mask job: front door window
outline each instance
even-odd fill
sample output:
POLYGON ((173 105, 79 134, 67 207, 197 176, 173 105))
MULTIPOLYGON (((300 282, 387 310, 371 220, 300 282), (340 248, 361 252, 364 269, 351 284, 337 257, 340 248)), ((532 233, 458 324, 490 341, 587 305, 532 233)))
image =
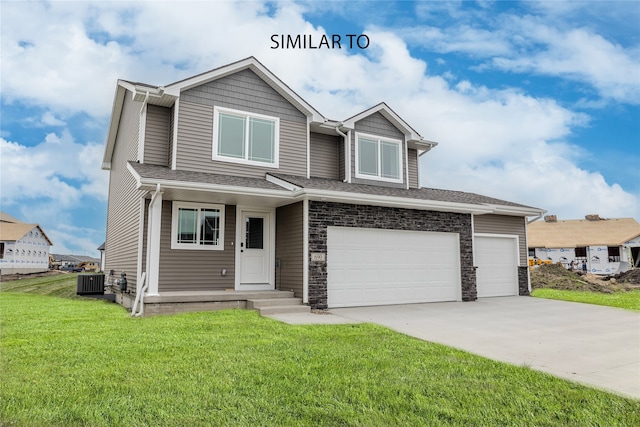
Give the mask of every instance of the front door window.
POLYGON ((247 249, 263 249, 264 239, 264 218, 260 217, 247 217, 245 221, 246 232, 245 241, 245 245, 247 249))

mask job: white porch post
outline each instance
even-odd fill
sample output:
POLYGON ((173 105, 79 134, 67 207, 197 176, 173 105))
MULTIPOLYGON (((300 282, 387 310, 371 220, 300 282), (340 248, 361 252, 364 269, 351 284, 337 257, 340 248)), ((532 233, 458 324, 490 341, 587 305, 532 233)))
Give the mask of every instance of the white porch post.
POLYGON ((162 192, 158 189, 153 195, 149 208, 148 217, 147 255, 147 278, 148 286, 147 295, 158 295, 159 279, 160 242, 161 232, 162 208, 162 192))

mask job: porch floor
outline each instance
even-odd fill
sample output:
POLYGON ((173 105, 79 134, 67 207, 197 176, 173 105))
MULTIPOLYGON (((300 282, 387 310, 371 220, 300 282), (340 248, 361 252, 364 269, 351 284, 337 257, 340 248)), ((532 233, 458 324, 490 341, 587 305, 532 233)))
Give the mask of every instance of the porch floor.
MULTIPOLYGON (((263 310, 281 312, 302 311, 300 310, 310 311, 309 306, 303 305, 300 298, 295 298, 292 291, 269 290, 263 291, 249 291, 221 290, 219 291, 180 291, 162 292, 156 296, 145 295, 143 302, 145 315, 170 314, 197 311, 208 311, 233 308, 248 309, 254 309, 262 313, 263 310), (265 305, 269 305, 270 307, 261 308, 265 305)), ((132 301, 127 301, 124 305, 130 308, 132 301)))
POLYGON ((220 301, 244 301, 258 299, 291 298, 295 295, 290 291, 269 290, 263 291, 241 291, 231 290, 227 291, 223 290, 221 291, 181 291, 161 292, 160 295, 144 297, 144 304, 159 303, 157 304, 168 303, 207 302, 220 301))

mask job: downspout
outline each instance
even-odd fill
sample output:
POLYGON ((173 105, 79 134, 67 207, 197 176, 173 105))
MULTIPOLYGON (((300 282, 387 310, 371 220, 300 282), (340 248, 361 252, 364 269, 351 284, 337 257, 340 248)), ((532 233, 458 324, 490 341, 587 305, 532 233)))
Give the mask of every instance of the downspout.
POLYGON ((351 173, 350 168, 349 154, 350 152, 350 145, 348 140, 348 136, 339 129, 341 125, 340 123, 335 129, 337 133, 343 137, 345 145, 345 177, 343 181, 344 182, 350 182, 349 178, 351 173))
POLYGON ((405 159, 404 164, 406 183, 406 190, 410 189, 409 176, 409 172, 408 151, 408 139, 406 135, 404 137, 405 159))
POLYGON ((149 91, 146 91, 145 97, 139 112, 139 129, 138 152, 138 160, 140 163, 144 163, 144 142, 146 135, 146 110, 149 97, 150 96, 149 91))
MULTIPOLYGON (((132 309, 131 315, 138 317, 142 316, 144 312, 144 293, 148 288, 147 273, 146 271, 141 274, 140 280, 136 283, 136 297, 132 309), (140 306, 139 312, 136 313, 138 303, 140 306)), ((159 182, 156 187, 156 190, 153 194, 149 206, 149 220, 147 226, 149 231, 151 229, 153 222, 153 208, 161 189, 159 182)), ((147 240, 147 270, 149 263, 149 248, 150 242, 147 240)))

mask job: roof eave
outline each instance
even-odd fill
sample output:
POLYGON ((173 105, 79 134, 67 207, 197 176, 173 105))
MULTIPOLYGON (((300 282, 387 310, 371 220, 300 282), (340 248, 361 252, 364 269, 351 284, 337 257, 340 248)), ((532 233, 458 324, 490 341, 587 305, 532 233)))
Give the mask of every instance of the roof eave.
POLYGON ((307 116, 309 121, 319 123, 324 123, 327 119, 283 82, 254 57, 249 57, 237 62, 220 67, 190 78, 168 85, 164 89, 165 93, 179 98, 181 92, 214 80, 216 80, 246 69, 250 69, 281 95, 307 116))
POLYGON ((511 216, 541 216, 548 211, 541 209, 533 207, 519 206, 500 205, 494 204, 484 204, 491 208, 495 214, 511 216))
POLYGON ((326 190, 309 189, 307 188, 302 190, 307 197, 315 200, 368 205, 394 207, 413 209, 472 214, 485 214, 494 212, 490 208, 480 205, 438 201, 421 199, 417 199, 402 197, 388 196, 326 190))
POLYGON ((102 166, 102 170, 109 170, 111 167, 111 160, 112 158, 120 122, 121 114, 123 109, 124 101, 127 90, 126 86, 130 86, 129 84, 121 80, 117 81, 116 91, 114 98, 108 134, 103 157, 102 166))

